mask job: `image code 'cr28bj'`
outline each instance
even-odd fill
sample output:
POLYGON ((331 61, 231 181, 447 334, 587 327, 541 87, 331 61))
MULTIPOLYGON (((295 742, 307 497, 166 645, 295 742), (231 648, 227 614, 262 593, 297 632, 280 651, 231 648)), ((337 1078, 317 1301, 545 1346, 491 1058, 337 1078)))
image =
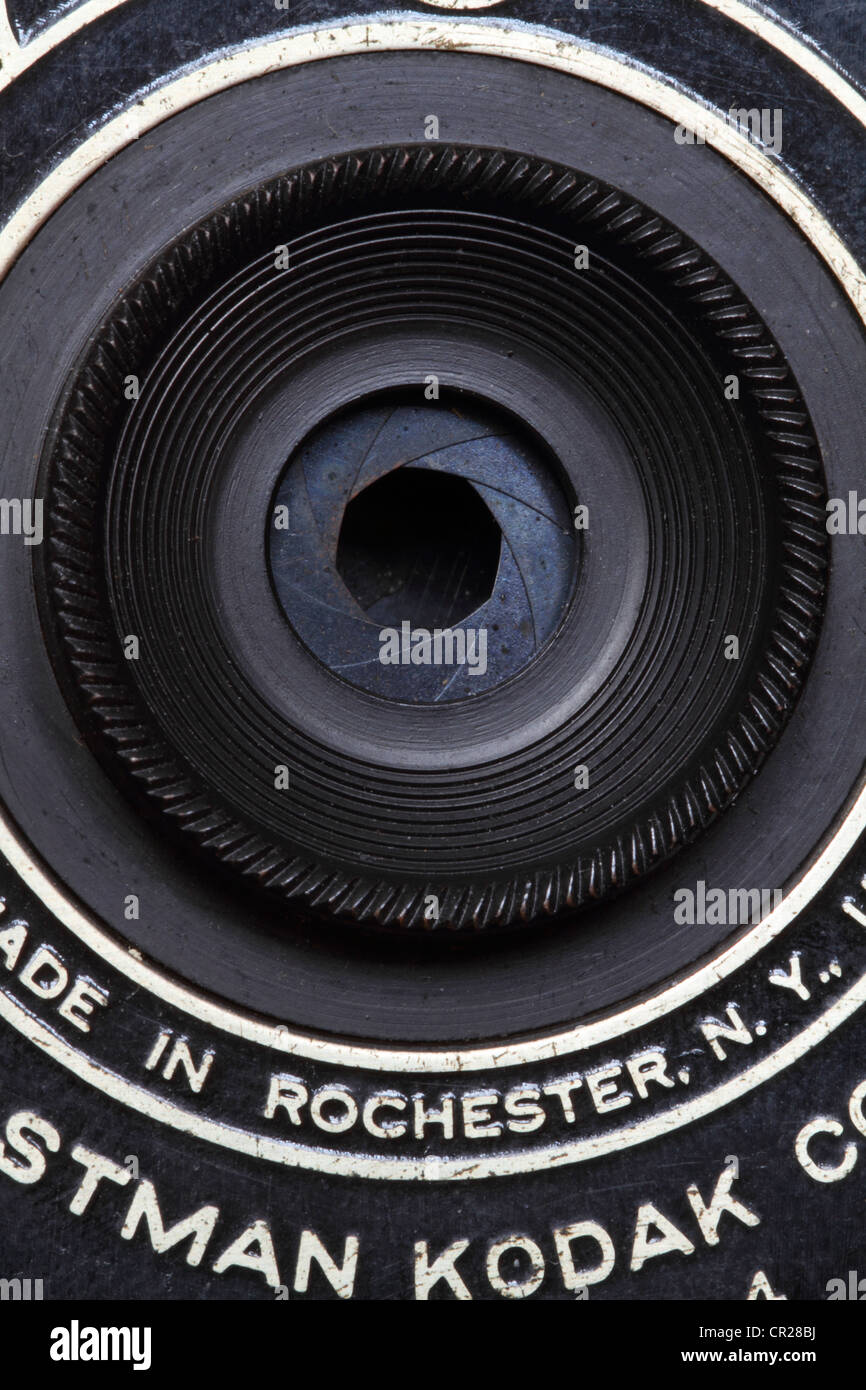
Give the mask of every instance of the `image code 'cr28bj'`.
POLYGON ((765 7, 726 0, 423 0, 408 9, 330 3, 4 0, 0 18, 0 1300, 47 1319, 41 1362, 115 1361, 158 1371, 167 1364, 156 1303, 501 1300, 604 1303, 694 1305, 664 1354, 682 1360, 821 1364, 813 1304, 866 1299, 862 1209, 866 1168, 866 627, 866 285, 863 217, 866 16, 800 0, 765 7))

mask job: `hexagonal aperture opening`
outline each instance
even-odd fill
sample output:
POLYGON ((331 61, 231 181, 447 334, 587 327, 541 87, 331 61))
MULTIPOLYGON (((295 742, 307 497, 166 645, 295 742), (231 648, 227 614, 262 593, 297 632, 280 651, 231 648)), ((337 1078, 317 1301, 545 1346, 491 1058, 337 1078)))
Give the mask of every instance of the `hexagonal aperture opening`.
POLYGON ((346 507, 338 541, 337 568, 350 593, 373 622, 395 626, 407 619, 413 627, 448 628, 466 619, 492 596, 499 565, 502 538, 500 528, 475 488, 467 480, 442 472, 405 466, 394 470, 363 489, 346 507))

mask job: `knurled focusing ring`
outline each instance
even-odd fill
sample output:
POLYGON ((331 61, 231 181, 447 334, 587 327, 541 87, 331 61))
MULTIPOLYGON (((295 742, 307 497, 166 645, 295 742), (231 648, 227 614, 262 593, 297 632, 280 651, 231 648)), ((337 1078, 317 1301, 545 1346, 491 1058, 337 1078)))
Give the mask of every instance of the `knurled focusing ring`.
MULTIPOLYGON (((791 712, 820 622, 825 558, 821 467, 805 408, 782 355, 752 307, 699 248, 647 210, 579 173, 500 151, 424 147, 364 152, 295 172, 236 201, 168 249, 132 289, 100 333, 59 416, 48 473, 49 557, 43 601, 58 668, 83 729, 114 775, 179 834, 232 872, 286 898, 299 897, 329 913, 388 926, 422 926, 427 898, 437 898, 440 923, 483 926, 535 919, 618 891, 700 832, 752 776, 791 712), (213 593, 213 501, 250 417, 298 372, 352 346, 367 355, 406 323, 468 343, 495 335, 562 378, 614 422, 642 496, 647 583, 622 652, 598 688, 529 746, 455 767, 448 758, 449 728, 481 726, 538 679, 557 710, 577 646, 568 646, 568 616, 539 658, 499 689, 429 711, 419 764, 396 767, 347 755, 328 733, 295 726, 234 659, 213 593), (122 387, 130 376, 141 382, 133 410, 122 387), (128 661, 123 643, 136 637, 140 656, 128 661), (728 638, 736 637, 737 657, 723 659, 728 638)), ((374 724, 385 713, 398 738, 404 707, 366 692, 351 707, 374 724)), ((586 566, 628 567, 628 518, 620 554, 594 557, 590 516, 586 566)), ((295 680, 302 693, 309 657, 297 644, 295 680)))

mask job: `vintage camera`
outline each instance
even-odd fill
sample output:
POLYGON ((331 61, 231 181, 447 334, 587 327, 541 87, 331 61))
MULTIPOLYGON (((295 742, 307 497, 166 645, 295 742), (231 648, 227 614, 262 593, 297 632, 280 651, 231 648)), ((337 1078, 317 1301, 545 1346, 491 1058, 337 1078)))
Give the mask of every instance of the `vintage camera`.
POLYGON ((7 2, 1 9, 0 343, 0 890, 0 1288, 5 1299, 766 1300, 858 1297, 866 1130, 866 953, 864 536, 866 532, 862 20, 791 0, 769 11, 733 0, 431 0, 408 9, 326 0, 7 2))

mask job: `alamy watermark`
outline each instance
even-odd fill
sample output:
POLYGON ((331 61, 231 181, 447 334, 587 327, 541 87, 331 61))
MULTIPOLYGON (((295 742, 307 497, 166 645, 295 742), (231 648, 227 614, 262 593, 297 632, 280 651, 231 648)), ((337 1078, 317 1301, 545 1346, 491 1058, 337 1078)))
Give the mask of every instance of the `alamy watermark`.
POLYGON ((58 1326, 51 1330, 50 1358, 54 1361, 118 1361, 131 1362, 134 1371, 150 1369, 152 1362, 152 1329, 148 1327, 107 1327, 83 1326, 74 1318, 68 1327, 58 1326))
POLYGON ((0 503, 0 535, 23 536, 25 545, 40 545, 43 539, 43 500, 27 498, 1 498, 0 503))
POLYGON ((782 903, 784 894, 781 889, 708 888, 704 880, 699 880, 694 889, 682 888, 674 891, 674 921, 679 924, 698 925, 739 925, 756 924, 782 903))
POLYGON ((466 665, 470 675, 484 675, 487 670, 487 628, 430 629, 413 627, 409 621, 404 620, 399 629, 391 627, 382 629, 379 634, 380 647, 379 660, 383 665, 466 665))
POLYGON ((832 535, 866 535, 866 497, 861 498, 855 490, 849 490, 846 498, 830 498, 826 504, 827 515, 826 522, 826 531, 832 535))
POLYGON ((12 1278, 0 1278, 0 1301, 42 1301, 44 1296, 44 1279, 38 1279, 24 1278, 19 1276, 12 1278))
POLYGON ((837 1277, 828 1281, 825 1287, 828 1301, 846 1300, 855 1301, 866 1301, 866 1278, 860 1278, 856 1270, 848 1270, 847 1275, 847 1280, 837 1277))
MULTIPOLYGON (((729 127, 746 135, 754 142, 781 155, 783 135, 783 112, 781 108, 746 108, 732 107, 720 117, 729 127)), ((674 136, 676 143, 682 145, 703 145, 712 137, 714 122, 707 118, 706 123, 699 123, 693 126, 682 124, 676 126, 674 136)))

